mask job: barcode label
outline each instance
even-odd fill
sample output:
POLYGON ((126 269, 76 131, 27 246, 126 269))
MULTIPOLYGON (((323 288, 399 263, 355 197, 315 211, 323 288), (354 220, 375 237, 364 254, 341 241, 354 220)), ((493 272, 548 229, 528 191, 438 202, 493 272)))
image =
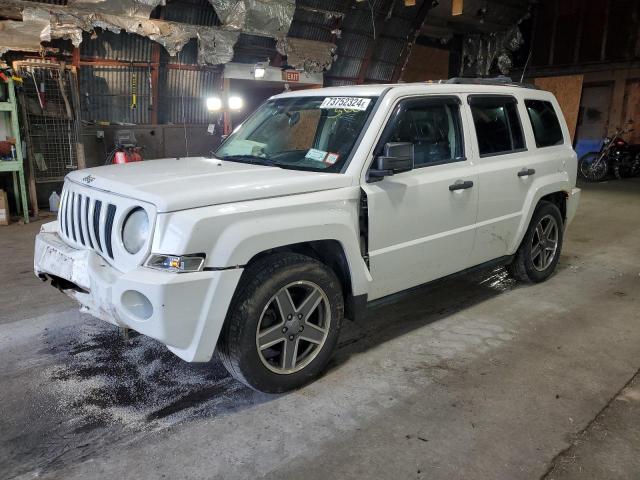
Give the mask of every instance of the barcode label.
POLYGON ((321 109, 343 109, 362 110, 366 110, 371 101, 371 98, 349 97, 326 97, 320 106, 321 109))

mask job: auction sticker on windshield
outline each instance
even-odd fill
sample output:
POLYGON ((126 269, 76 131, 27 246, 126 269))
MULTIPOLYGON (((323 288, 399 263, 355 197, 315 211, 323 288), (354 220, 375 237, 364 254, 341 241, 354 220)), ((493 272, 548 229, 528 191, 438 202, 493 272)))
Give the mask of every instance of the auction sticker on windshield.
POLYGON ((350 97, 326 97, 320 106, 321 109, 343 109, 362 110, 366 110, 371 100, 370 98, 350 97))
POLYGON ((306 159, 314 160, 320 162, 324 161, 325 158, 328 152, 312 148, 310 149, 309 149, 305 156, 306 159))

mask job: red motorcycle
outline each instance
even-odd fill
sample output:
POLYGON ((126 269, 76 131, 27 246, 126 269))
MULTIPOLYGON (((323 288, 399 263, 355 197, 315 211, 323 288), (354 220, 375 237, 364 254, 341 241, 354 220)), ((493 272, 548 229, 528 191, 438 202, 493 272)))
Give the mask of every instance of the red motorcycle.
POLYGON ((586 154, 579 159, 578 166, 578 170, 581 176, 588 181, 595 182, 602 181, 611 173, 617 178, 631 177, 640 174, 640 145, 631 145, 622 138, 623 134, 633 131, 633 129, 629 128, 625 130, 618 128, 612 137, 606 137, 599 152, 591 152, 586 154))

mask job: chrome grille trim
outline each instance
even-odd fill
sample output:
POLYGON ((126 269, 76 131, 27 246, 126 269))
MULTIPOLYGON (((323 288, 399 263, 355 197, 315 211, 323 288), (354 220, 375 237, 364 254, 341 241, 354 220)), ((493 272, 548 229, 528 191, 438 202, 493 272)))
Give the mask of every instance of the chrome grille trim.
POLYGON ((77 194, 76 205, 76 219, 78 234, 80 242, 83 246, 86 246, 84 234, 84 230, 86 227, 83 222, 84 217, 82 214, 83 201, 83 197, 81 194, 77 194))
POLYGON ((151 248, 151 236, 141 251, 133 255, 125 250, 121 237, 122 226, 129 212, 138 207, 143 208, 149 217, 150 230, 152 233, 156 214, 154 207, 150 204, 113 194, 70 181, 66 180, 62 194, 58 213, 59 235, 64 242, 75 248, 86 250, 93 250, 111 265, 122 271, 127 271, 143 264, 151 248))
POLYGON ((93 243, 90 236, 89 231, 89 218, 88 214, 89 210, 89 198, 86 194, 83 198, 84 202, 81 202, 83 223, 82 221, 82 230, 83 236, 87 243, 84 245, 88 245, 91 248, 93 248, 93 243))
POLYGON ((103 249, 102 247, 103 243, 101 238, 99 224, 100 226, 100 219, 102 202, 98 200, 94 202, 93 227, 94 237, 99 249, 102 253, 103 249))
POLYGON ((108 255, 113 259, 114 258, 112 244, 112 239, 113 225, 116 212, 116 206, 112 204, 108 204, 107 211, 107 215, 105 229, 105 242, 108 255))

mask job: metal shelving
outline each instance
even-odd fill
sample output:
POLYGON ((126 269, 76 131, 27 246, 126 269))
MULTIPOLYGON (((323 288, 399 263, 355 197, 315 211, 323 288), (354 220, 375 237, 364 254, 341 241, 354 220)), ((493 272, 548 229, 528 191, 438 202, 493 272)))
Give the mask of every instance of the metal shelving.
POLYGON ((12 172, 13 178, 13 188, 18 212, 23 215, 25 223, 29 223, 29 213, 27 199, 27 194, 24 171, 24 160, 21 140, 18 114, 14 83, 11 78, 7 78, 6 82, 9 96, 9 101, 0 102, 0 112, 10 115, 10 123, 12 135, 15 141, 16 160, 10 161, 4 161, 0 160, 0 172, 12 172))

